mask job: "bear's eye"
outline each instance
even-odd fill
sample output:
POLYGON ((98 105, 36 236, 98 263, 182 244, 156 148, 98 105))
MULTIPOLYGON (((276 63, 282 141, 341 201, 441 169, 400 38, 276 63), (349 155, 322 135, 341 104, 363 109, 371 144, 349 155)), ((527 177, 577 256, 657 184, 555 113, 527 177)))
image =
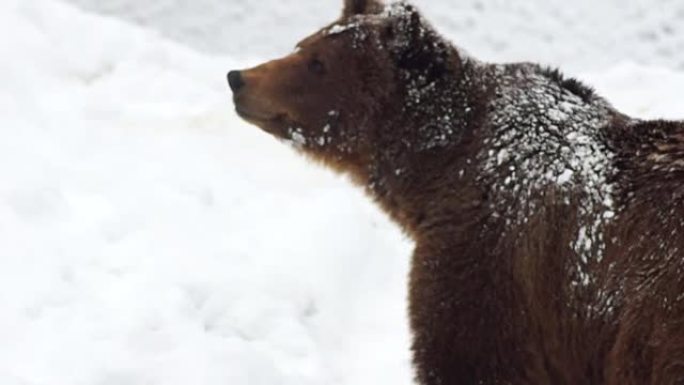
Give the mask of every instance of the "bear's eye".
POLYGON ((317 59, 313 59, 309 62, 308 67, 309 71, 316 74, 320 75, 325 74, 326 71, 323 62, 317 59))

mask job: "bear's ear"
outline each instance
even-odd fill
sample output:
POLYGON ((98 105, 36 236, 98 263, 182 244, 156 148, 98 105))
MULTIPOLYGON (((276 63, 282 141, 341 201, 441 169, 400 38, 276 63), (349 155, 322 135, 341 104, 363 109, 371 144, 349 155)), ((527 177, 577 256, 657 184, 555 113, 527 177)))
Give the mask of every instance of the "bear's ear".
POLYGON ((345 0, 344 3, 343 17, 350 17, 355 15, 380 13, 384 7, 380 0, 345 0))

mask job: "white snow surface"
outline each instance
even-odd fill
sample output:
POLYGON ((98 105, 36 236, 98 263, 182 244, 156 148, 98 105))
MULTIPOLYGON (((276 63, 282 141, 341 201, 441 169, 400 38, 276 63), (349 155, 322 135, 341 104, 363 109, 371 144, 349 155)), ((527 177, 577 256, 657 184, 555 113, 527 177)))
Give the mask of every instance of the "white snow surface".
MULTIPOLYGON (((644 65, 657 65, 684 70, 684 2, 680 0, 466 0, 409 0, 421 9, 440 32, 481 59, 495 61, 513 60, 542 62, 577 71, 589 68, 595 70, 614 65, 626 59, 644 65)), ((290 50, 298 39, 334 20, 341 12, 343 0, 145 0, 68 0, 87 9, 120 16, 155 29, 167 36, 207 52, 241 56, 257 54, 264 56, 282 54, 290 50)))
MULTIPOLYGON (((411 384, 405 297, 410 242, 359 191, 342 178, 309 163, 286 147, 235 117, 225 82, 226 70, 259 62, 259 58, 207 56, 166 40, 154 33, 113 19, 87 14, 54 0, 4 0, 0 2, 0 134, 0 367, 0 384, 7 385, 320 385, 411 384)), ((684 73, 627 63, 583 75, 622 110, 643 117, 681 118, 684 114, 684 73)))
POLYGON ((410 383, 404 286, 410 245, 377 209, 345 180, 313 166, 286 147, 234 116, 224 73, 238 64, 224 57, 210 59, 118 21, 87 15, 52 0, 0 1, 0 56, 0 97, 2 119, 0 149, 0 291, 0 385, 170 385, 349 384, 410 383))

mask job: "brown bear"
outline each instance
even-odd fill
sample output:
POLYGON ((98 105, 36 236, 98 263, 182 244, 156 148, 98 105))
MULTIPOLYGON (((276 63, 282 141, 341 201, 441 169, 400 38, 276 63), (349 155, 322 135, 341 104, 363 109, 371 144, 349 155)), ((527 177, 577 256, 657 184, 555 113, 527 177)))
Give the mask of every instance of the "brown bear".
POLYGON ((611 385, 684 384, 684 123, 637 120, 620 113, 588 87, 549 68, 530 63, 488 64, 470 57, 436 33, 412 5, 402 2, 385 5, 375 0, 346 0, 341 18, 298 44, 292 55, 246 70, 228 73, 238 115, 276 137, 294 144, 302 153, 352 177, 416 242, 410 275, 409 313, 413 338, 412 348, 417 381, 424 385, 611 385))

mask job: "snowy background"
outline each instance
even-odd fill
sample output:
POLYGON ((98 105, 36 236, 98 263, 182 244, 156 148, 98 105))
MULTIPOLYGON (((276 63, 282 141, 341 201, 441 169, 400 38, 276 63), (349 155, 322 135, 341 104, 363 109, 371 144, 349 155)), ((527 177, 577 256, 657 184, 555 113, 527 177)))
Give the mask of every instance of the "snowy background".
MULTIPOLYGON (((56 0, 0 0, 0 18, 0 202, 0 385, 344 385, 411 384, 405 311, 405 281, 411 245, 363 195, 344 180, 310 164, 280 144, 234 117, 224 73, 288 52, 300 38, 339 15, 340 4, 332 0, 192 0, 71 0, 79 7, 56 0)), ((501 0, 441 1, 416 0, 438 27, 474 55, 487 60, 531 60, 560 65, 593 85, 623 111, 642 117, 684 118, 684 3, 676 0, 578 0, 572 3, 542 0, 509 2, 501 0)))
MULTIPOLYGON (((580 70, 588 68, 599 69, 627 60, 649 65, 664 65, 684 70, 684 2, 680 0, 538 0, 412 0, 441 31, 485 60, 540 61, 580 70)), ((255 1, 231 0, 69 0, 88 9, 121 16, 160 31, 165 35, 209 53, 221 53, 238 56, 283 54, 292 48, 294 42, 339 15, 341 0, 263 0, 255 1)))

